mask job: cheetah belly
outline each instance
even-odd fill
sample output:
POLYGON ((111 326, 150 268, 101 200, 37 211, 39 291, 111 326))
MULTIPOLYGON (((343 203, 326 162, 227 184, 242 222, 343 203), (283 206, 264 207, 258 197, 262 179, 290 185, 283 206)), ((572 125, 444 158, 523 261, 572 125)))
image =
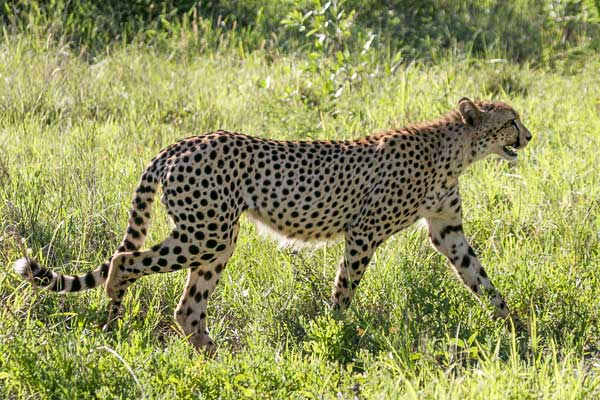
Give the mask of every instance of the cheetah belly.
POLYGON ((316 245, 334 240, 343 234, 349 222, 357 211, 357 206, 345 196, 336 196, 329 193, 317 197, 314 192, 302 193, 302 197, 297 193, 291 192, 291 196, 283 196, 278 201, 270 197, 271 201, 267 203, 259 201, 255 208, 251 208, 247 211, 247 215, 256 225, 260 233, 268 235, 278 240, 282 246, 289 246, 297 248, 316 245))
POLYGON ((340 142, 319 143, 315 142, 306 143, 278 142, 264 145, 253 151, 252 160, 247 178, 242 180, 242 190, 245 194, 247 215, 259 225, 260 230, 278 238, 283 245, 301 246, 330 241, 343 234, 359 212, 372 181, 375 171, 372 151, 364 147, 352 147, 340 142))
POLYGON ((302 247, 309 246, 333 240, 343 234, 358 213, 364 200, 364 193, 360 191, 361 185, 347 184, 347 180, 321 176, 316 172, 294 177, 294 181, 289 180, 283 186, 271 185, 266 191, 264 187, 257 187, 256 195, 246 214, 256 223, 260 231, 276 238, 285 246, 302 247))

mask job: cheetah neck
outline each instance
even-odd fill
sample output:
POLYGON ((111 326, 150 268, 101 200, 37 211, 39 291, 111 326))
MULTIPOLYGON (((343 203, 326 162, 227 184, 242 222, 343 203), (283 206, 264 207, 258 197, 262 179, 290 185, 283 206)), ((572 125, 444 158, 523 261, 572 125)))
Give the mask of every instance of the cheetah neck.
POLYGON ((484 157, 485 153, 485 146, 477 140, 476 133, 473 129, 465 126, 458 112, 453 111, 436 120, 415 124, 411 124, 391 132, 384 132, 377 136, 377 140, 382 139, 384 143, 389 139, 411 136, 420 138, 419 141, 431 144, 433 150, 430 154, 435 170, 451 178, 457 178, 473 163, 484 157))
POLYGON ((465 136, 465 132, 457 132, 444 129, 442 129, 434 133, 437 140, 437 150, 434 154, 434 163, 437 171, 441 171, 449 177, 457 179, 461 174, 467 170, 470 165, 474 163, 477 159, 474 155, 471 141, 465 136))

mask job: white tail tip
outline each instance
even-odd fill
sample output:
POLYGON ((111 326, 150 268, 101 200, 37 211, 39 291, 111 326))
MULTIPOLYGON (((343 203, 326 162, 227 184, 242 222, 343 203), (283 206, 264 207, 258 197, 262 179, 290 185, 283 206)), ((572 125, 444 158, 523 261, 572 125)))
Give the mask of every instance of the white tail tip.
POLYGON ((33 269, 35 264, 31 262, 32 261, 26 258, 22 258, 16 261, 15 262, 13 268, 16 273, 20 275, 24 278, 26 279, 30 279, 34 273, 33 269))

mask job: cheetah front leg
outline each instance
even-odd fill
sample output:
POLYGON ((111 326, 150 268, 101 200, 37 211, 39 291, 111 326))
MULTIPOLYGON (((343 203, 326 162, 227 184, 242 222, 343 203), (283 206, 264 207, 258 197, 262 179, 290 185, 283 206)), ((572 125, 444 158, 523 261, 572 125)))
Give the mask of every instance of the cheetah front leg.
MULTIPOLYGON (((488 298, 494 308, 494 317, 501 319, 505 319, 509 317, 510 313, 506 303, 491 282, 472 248, 469 244, 464 234, 462 227, 461 220, 458 218, 454 220, 430 219, 427 220, 431 242, 435 249, 447 257, 453 266, 458 275, 466 286, 479 298, 483 295, 488 298)), ((517 328, 522 329, 523 325, 513 316, 513 320, 517 328)))

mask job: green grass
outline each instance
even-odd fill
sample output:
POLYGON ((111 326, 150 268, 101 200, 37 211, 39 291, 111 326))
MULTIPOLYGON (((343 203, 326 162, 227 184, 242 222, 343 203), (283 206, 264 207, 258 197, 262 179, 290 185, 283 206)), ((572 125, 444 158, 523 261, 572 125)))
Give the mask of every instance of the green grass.
MULTIPOLYGON (((370 398, 597 398, 600 394, 600 174, 600 99, 600 57, 582 57, 579 64, 547 70, 474 59, 440 58, 433 64, 411 63, 392 68, 393 58, 370 64, 359 80, 339 83, 345 89, 336 97, 323 92, 323 76, 311 71, 304 57, 230 51, 171 55, 138 46, 120 46, 91 64, 63 47, 19 38, 8 40, 0 47, 0 321, 0 398, 370 398), (220 128, 280 139, 355 138, 378 130, 435 117, 454 106, 461 96, 505 100, 516 108, 535 137, 514 166, 494 159, 476 164, 462 179, 466 231, 493 281, 512 307, 535 328, 531 338, 516 338, 500 323, 489 320, 490 309, 482 308, 454 277, 443 258, 430 248, 423 228, 415 226, 393 237, 377 252, 350 310, 340 319, 326 307, 341 245, 294 253, 257 234, 254 227, 244 219, 238 247, 209 306, 209 327, 220 348, 212 360, 194 351, 177 332, 172 315, 183 286, 184 272, 148 277, 138 282, 126 297, 124 318, 114 332, 104 334, 97 325, 104 320, 107 302, 101 290, 64 296, 33 289, 12 273, 11 264, 19 255, 8 228, 16 223, 33 255, 60 272, 85 272, 113 253, 125 228, 131 195, 144 166, 161 148, 180 138, 220 128)), ((147 245, 160 241, 170 229, 163 208, 157 207, 147 245)))

